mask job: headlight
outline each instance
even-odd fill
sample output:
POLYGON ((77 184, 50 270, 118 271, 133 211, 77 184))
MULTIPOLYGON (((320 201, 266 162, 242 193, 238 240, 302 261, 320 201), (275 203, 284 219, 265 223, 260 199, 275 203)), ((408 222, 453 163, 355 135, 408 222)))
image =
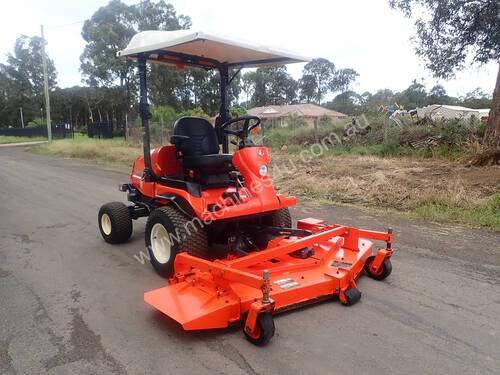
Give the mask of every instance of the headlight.
POLYGON ((267 175, 268 169, 266 165, 264 164, 259 167, 259 174, 263 177, 267 175))

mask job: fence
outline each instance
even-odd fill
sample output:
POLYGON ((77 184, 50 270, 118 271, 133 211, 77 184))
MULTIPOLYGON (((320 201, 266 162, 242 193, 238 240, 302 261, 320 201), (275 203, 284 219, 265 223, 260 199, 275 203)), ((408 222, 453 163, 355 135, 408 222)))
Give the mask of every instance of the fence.
MULTIPOLYGON (((23 137, 33 138, 34 137, 48 137, 47 132, 47 126, 43 125, 38 125, 40 126, 21 128, 8 128, 0 129, 0 135, 8 136, 23 137)), ((52 132, 52 137, 55 139, 70 138, 74 138, 74 129, 72 123, 63 123, 59 124, 52 124, 51 128, 52 132)))
MULTIPOLYGON (((173 133, 173 123, 167 123, 162 121, 156 122, 151 121, 149 124, 150 126, 150 136, 151 144, 155 146, 160 145, 168 145, 170 137, 173 133)), ((133 123, 129 122, 127 128, 127 140, 133 143, 138 144, 142 144, 142 137, 144 133, 144 130, 140 124, 140 121, 136 121, 133 123)))
POLYGON ((111 121, 99 121, 97 122, 89 122, 87 125, 87 133, 89 138, 95 138, 93 137, 102 138, 113 138, 113 122, 111 121))
POLYGON ((115 136, 123 136, 125 129, 125 121, 108 120, 110 121, 105 121, 89 122, 87 125, 87 134, 90 139, 95 137, 100 138, 112 138, 115 136))

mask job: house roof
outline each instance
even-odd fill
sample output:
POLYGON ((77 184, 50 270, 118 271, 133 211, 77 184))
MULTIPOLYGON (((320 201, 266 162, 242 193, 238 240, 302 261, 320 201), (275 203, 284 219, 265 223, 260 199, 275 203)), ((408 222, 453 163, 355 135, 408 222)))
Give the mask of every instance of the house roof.
POLYGON ((269 47, 254 43, 247 42, 230 37, 201 31, 189 30, 177 30, 175 31, 144 31, 135 35, 124 50, 118 52, 116 56, 136 60, 141 53, 150 53, 146 59, 150 62, 171 65, 183 64, 187 66, 201 66, 212 67, 219 63, 226 63, 231 67, 251 67, 311 61, 309 58, 279 48, 269 47))
POLYGON ((279 118, 288 116, 290 114, 296 114, 300 117, 310 117, 319 118, 325 116, 339 118, 346 118, 348 115, 313 104, 307 104, 284 105, 282 106, 272 105, 252 108, 248 110, 248 114, 264 118, 279 118))

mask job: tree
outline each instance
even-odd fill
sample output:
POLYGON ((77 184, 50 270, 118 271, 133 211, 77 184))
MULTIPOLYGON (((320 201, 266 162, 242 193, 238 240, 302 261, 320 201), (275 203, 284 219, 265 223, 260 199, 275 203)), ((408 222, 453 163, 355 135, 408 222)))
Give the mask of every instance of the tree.
POLYGON ((398 95, 397 96, 397 100, 399 104, 404 105, 405 108, 409 109, 413 109, 417 107, 421 107, 427 104, 427 95, 424 84, 418 82, 415 78, 409 87, 398 95))
MULTIPOLYGON (((405 16, 412 17, 416 11, 424 16, 417 17, 415 23, 416 27, 417 55, 421 56, 426 62, 426 66, 436 77, 445 78, 453 77, 455 72, 464 68, 468 60, 475 64, 483 64, 491 61, 500 62, 500 24, 499 20, 500 4, 499 0, 476 0, 472 1, 454 0, 389 0, 390 6, 403 12, 405 16)), ((500 149, 500 63, 488 122, 485 134, 485 138, 491 146, 500 149)))
POLYGON ((254 71, 250 71, 245 73, 241 76, 242 90, 246 97, 245 108, 249 109, 248 108, 249 103, 250 105, 250 98, 252 97, 255 90, 255 77, 256 73, 254 71))
MULTIPOLYGON (((18 115, 20 106, 23 108, 26 123, 32 120, 40 115, 40 109, 44 104, 44 85, 43 70, 41 62, 42 58, 42 40, 39 36, 30 37, 22 35, 16 40, 13 54, 9 53, 7 56, 7 64, 0 64, 0 71, 3 77, 2 79, 5 83, 4 92, 4 98, 8 98, 8 103, 5 103, 11 113, 7 115, 9 124, 21 126, 21 122, 18 115)), ((49 89, 52 91, 56 86, 57 74, 53 60, 47 57, 47 70, 49 89)))
POLYGON ((428 99, 427 100, 427 104, 431 105, 432 104, 450 104, 450 98, 447 94, 445 89, 442 85, 437 85, 433 86, 429 93, 428 99))
POLYGON ((359 74, 353 69, 343 69, 337 70, 334 64, 328 60, 323 58, 317 58, 305 65, 302 78, 299 81, 299 85, 301 93, 301 99, 308 101, 315 100, 319 106, 324 96, 330 92, 346 91, 350 85, 356 78, 359 74))
POLYGON ((291 104, 296 100, 298 84, 287 71, 286 66, 282 65, 275 65, 277 66, 261 67, 254 72, 246 73, 243 79, 243 84, 246 85, 246 90, 247 96, 249 91, 253 92, 251 102, 253 106, 278 105, 291 104))
MULTIPOLYGON (((109 4, 98 9, 89 20, 85 21, 82 31, 82 37, 87 43, 81 58, 81 70, 85 80, 89 85, 110 87, 115 85, 119 81, 121 86, 126 88, 129 104, 136 85, 135 65, 132 61, 116 58, 116 53, 125 48, 132 37, 138 32, 148 30, 172 30, 185 29, 191 27, 191 21, 189 17, 177 14, 173 6, 162 1, 155 3, 149 0, 142 1, 138 4, 129 6, 118 0, 112 0, 109 4)), ((178 91, 184 83, 184 77, 174 68, 154 65, 150 67, 151 82, 159 82, 175 84, 169 88, 178 91)), ((178 99, 164 93, 165 86, 161 87, 156 84, 151 84, 150 89, 152 98, 159 99, 158 104, 165 105, 169 104, 179 108, 178 99)))
POLYGON ((339 112, 351 115, 358 115, 359 113, 360 105, 363 104, 364 100, 362 96, 353 91, 346 91, 336 96, 331 102, 326 105, 326 107, 334 110, 339 112))
POLYGON ((336 69, 334 64, 326 59, 322 58, 317 58, 305 65, 303 72, 303 76, 301 80, 301 84, 302 98, 314 98, 319 105, 321 101, 325 95, 329 92, 334 84, 336 69))

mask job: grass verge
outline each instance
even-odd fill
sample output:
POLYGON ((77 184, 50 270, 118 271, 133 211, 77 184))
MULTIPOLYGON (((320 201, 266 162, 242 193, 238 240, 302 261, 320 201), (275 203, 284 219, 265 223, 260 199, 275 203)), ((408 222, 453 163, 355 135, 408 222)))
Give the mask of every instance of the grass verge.
POLYGON ((33 138, 26 137, 22 137, 8 136, 0 135, 0 144, 25 143, 24 142, 47 141, 47 138, 43 137, 31 137, 33 138))
POLYGON ((100 165, 120 168, 123 169, 130 169, 132 164, 142 153, 142 147, 129 144, 123 140, 115 139, 90 139, 85 136, 75 136, 75 139, 70 139, 56 140, 49 144, 28 147, 27 151, 39 154, 54 156, 71 158, 100 165))
MULTIPOLYGON (((467 167, 459 162, 437 157, 432 158, 409 156, 393 157, 361 153, 349 154, 326 152, 318 157, 302 160, 300 153, 271 150, 270 175, 276 188, 281 193, 310 198, 333 204, 347 203, 381 212, 397 212, 404 216, 423 219, 429 221, 455 223, 484 227, 500 232, 500 167, 467 167)), ((142 154, 142 148, 138 145, 132 145, 122 140, 89 139, 85 137, 76 137, 75 139, 57 140, 49 144, 29 147, 28 150, 39 154, 73 158, 91 163, 129 170, 134 160, 142 154)))

